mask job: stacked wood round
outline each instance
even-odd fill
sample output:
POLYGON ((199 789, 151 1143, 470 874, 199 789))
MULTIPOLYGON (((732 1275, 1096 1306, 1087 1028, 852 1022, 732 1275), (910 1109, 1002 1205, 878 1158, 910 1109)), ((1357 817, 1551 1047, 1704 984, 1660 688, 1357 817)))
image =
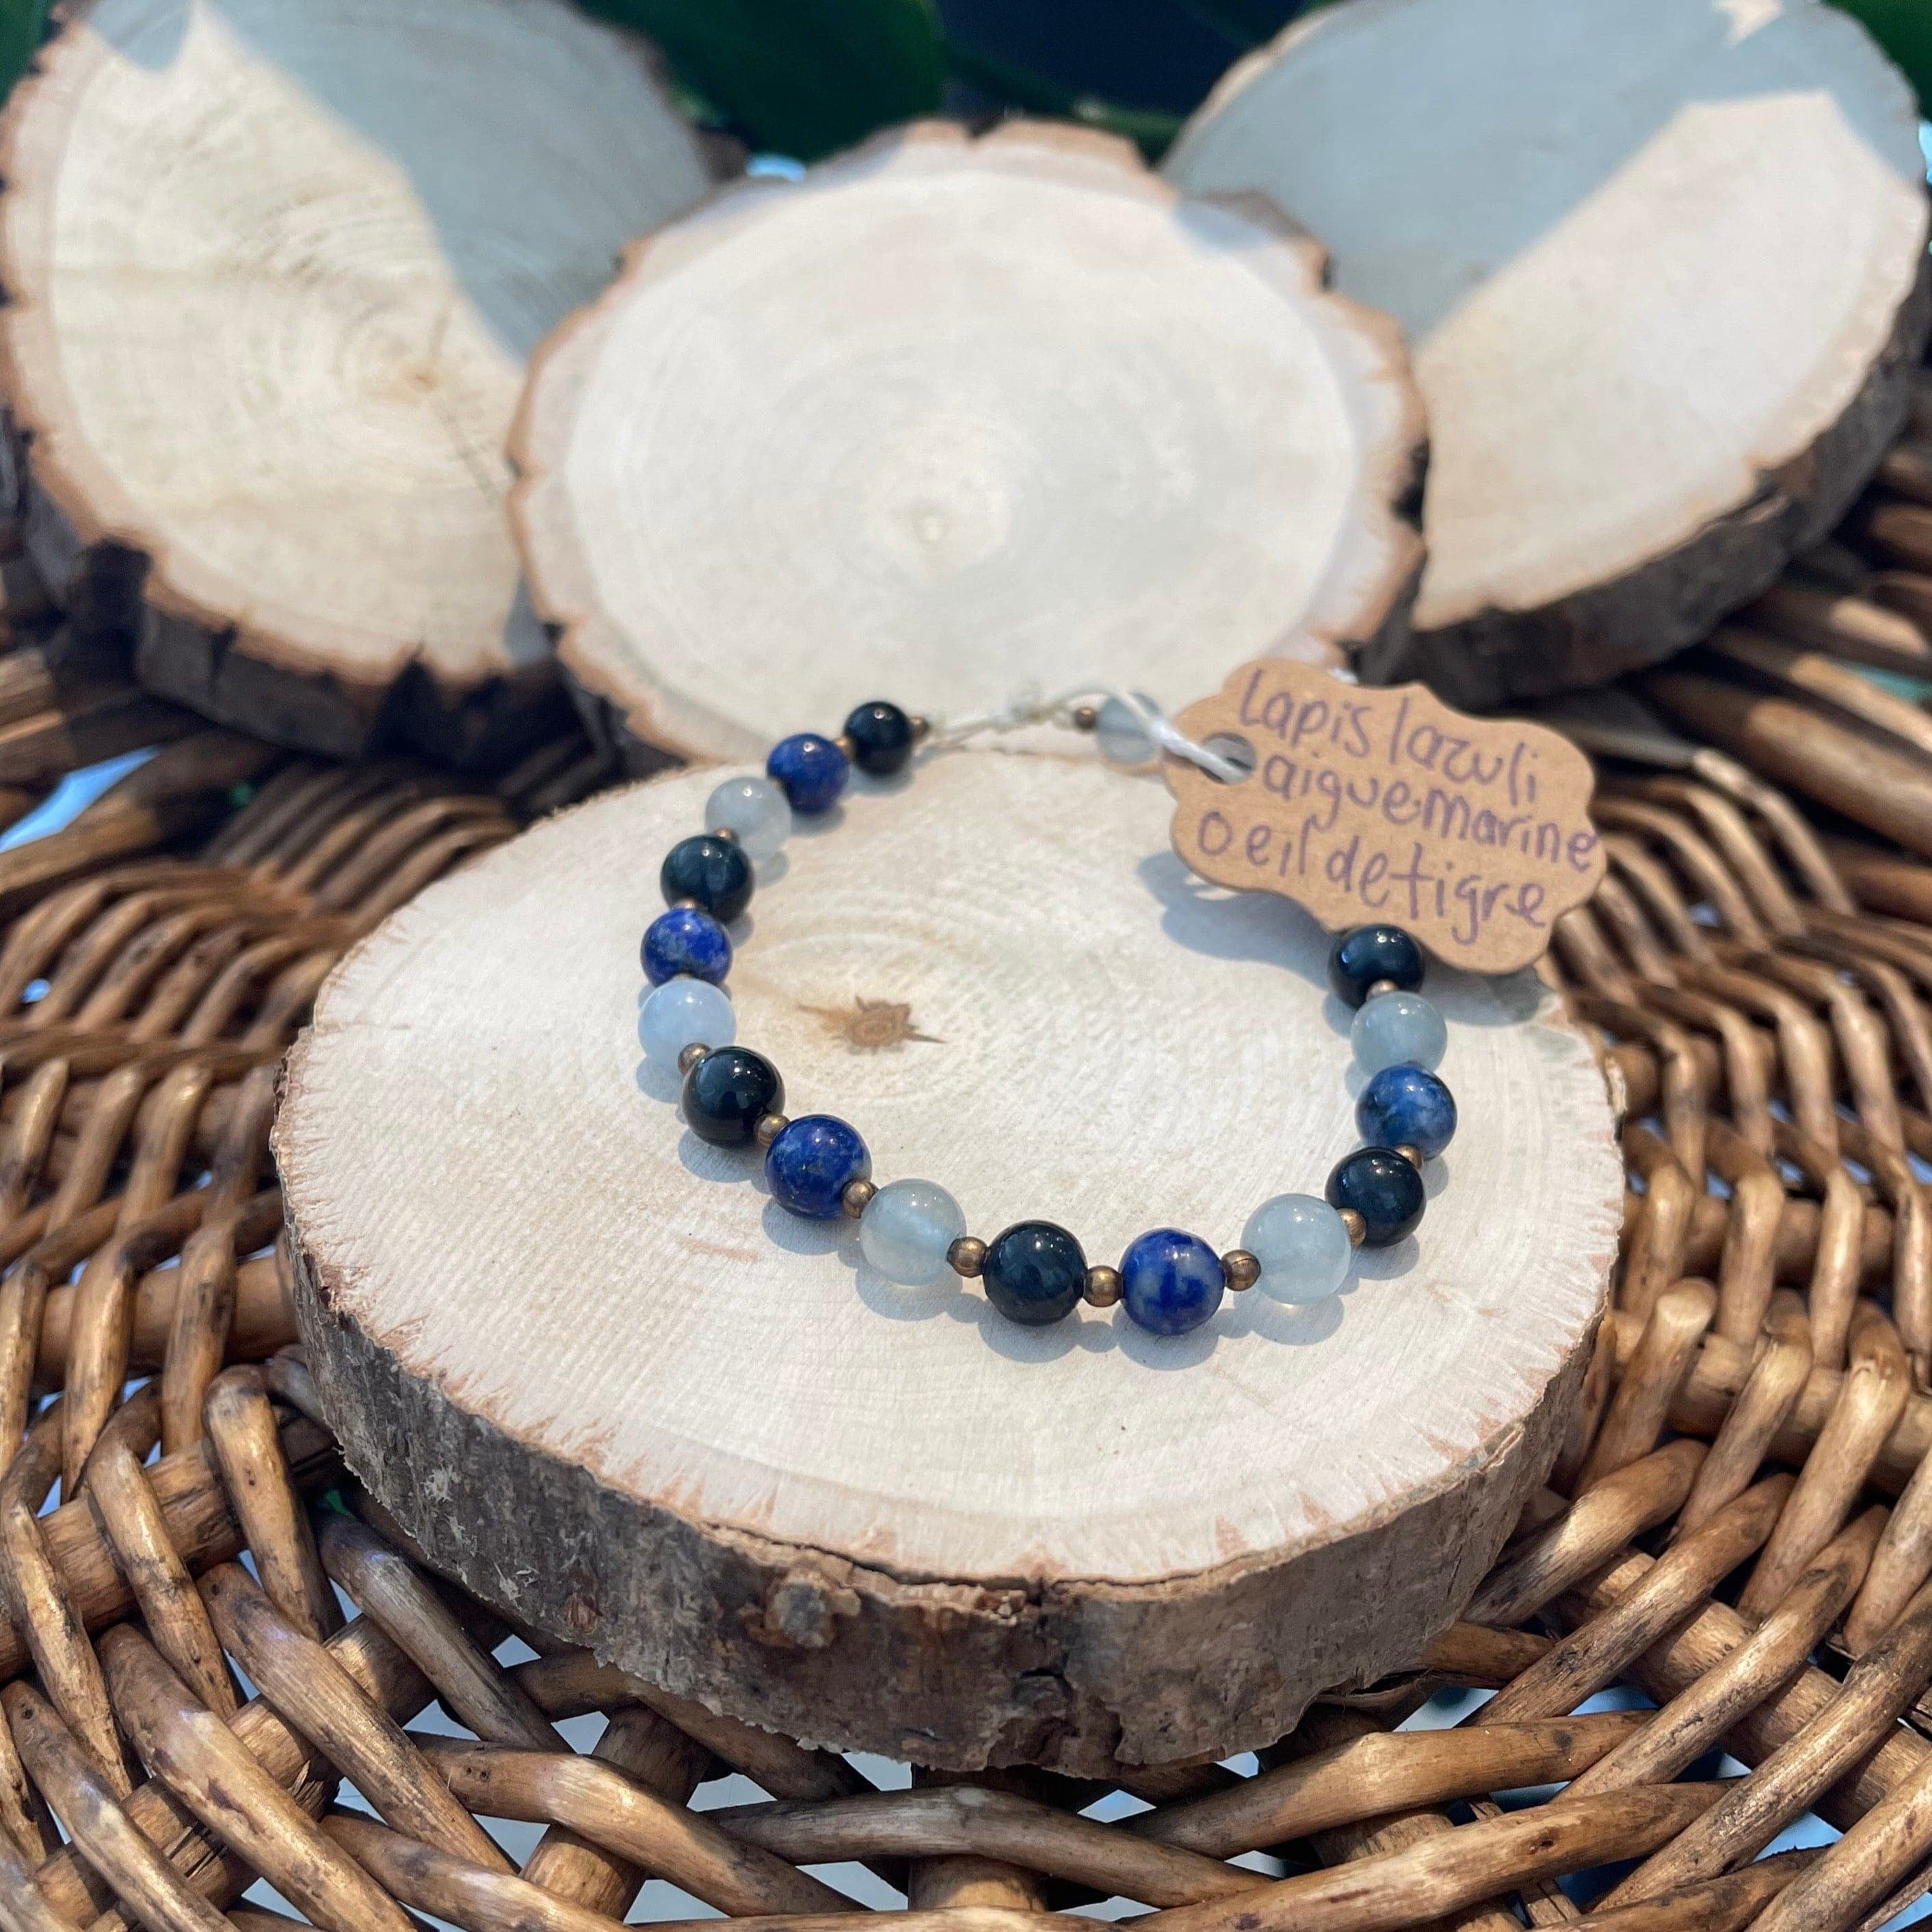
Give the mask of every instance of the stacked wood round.
POLYGON ((643 770, 679 755, 740 758, 874 691, 900 691, 933 713, 979 710, 1030 682, 1050 692, 1103 674, 1177 706, 1264 650, 1328 661, 1402 633, 1421 557, 1414 523, 1424 430, 1399 336, 1387 319, 1326 290, 1322 247, 1258 197, 1184 198, 1148 170, 1127 142, 1068 125, 1016 121, 975 139, 955 124, 924 122, 884 136, 794 182, 754 178, 640 242, 608 292, 556 332, 538 353, 512 445, 520 478, 512 504, 536 608, 558 628, 560 660, 584 700, 643 770))
MULTIPOLYGON (((1271 1744, 1330 1686, 1373 1678, 1414 1655, 1465 1602, 1557 1453, 1606 1294, 1622 1187, 1612 1114, 1589 1045, 1534 980, 1431 971, 1461 1121, 1414 1237, 1360 1256, 1351 1292, 1308 1309, 1248 1293, 1184 1339, 1147 1336, 1119 1311, 1024 1330, 958 1280, 907 1292, 862 1264, 852 1225, 795 1221, 753 1182, 756 1159, 702 1143, 680 1117, 676 1072, 640 1059, 638 935, 662 905, 646 865, 699 823, 716 771, 674 773, 592 803, 470 868, 374 934, 331 982, 289 1065, 277 1138, 304 1338, 351 1458, 386 1507, 470 1587, 682 1694, 769 1729, 961 1770, 1026 1762, 1081 1774, 1271 1744)), ((781 1070, 790 1114, 836 1113, 864 1134, 881 1182, 916 1174, 949 1187, 981 1238, 1034 1217, 1060 1223, 1108 1264, 1147 1228, 1175 1225, 1231 1250, 1250 1212, 1282 1192, 1318 1192, 1357 1134, 1346 1009, 1327 991, 1327 934, 1283 900, 1206 887, 1168 844, 1175 803, 1156 776, 1117 773, 1084 755, 942 750, 898 781, 849 790, 832 824, 802 820, 752 907, 731 977, 739 1037, 781 1070)))
POLYGON ((452 761, 488 758, 527 741, 562 705, 545 638, 524 592, 505 518, 506 438, 530 350, 553 325, 604 285, 626 242, 700 199, 714 178, 708 155, 653 68, 650 50, 559 0, 97 0, 68 8, 0 119, 0 270, 9 298, 0 326, 0 398, 27 448, 28 548, 78 631, 132 651, 142 682, 223 722, 337 756, 408 741, 452 761))
POLYGON ((1899 430, 1907 374, 1932 320, 1924 170, 1913 89, 1852 16, 1822 0, 1577 0, 1558 16, 1537 0, 1377 0, 1312 10, 1227 75, 1176 141, 1162 170, 1190 195, 1256 191, 1306 224, 1333 250, 1336 286, 1401 322, 1427 408, 1432 454, 1423 514, 1429 552, 1411 631, 1371 646, 1364 668, 1377 682, 1418 676, 1466 705, 1588 684, 1677 651, 1768 583, 1843 513, 1899 430))

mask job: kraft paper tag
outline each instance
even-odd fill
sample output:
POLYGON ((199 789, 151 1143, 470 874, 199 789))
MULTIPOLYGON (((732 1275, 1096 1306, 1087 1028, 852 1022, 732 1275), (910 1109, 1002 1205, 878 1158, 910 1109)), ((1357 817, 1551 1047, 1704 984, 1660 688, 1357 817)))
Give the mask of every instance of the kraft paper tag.
POLYGON ((1217 694, 1191 705, 1174 721, 1196 742, 1228 736, 1252 747, 1255 770, 1239 783, 1223 783, 1187 760, 1168 756, 1165 776, 1177 802, 1172 839, 1180 859, 1202 878, 1231 889, 1274 892, 1300 904, 1333 930, 1384 919, 1405 928, 1443 962, 1494 974, 1530 965, 1546 950, 1555 920, 1590 896, 1604 873, 1606 856, 1587 812, 1594 778, 1587 757, 1557 732, 1522 720, 1477 718, 1456 712, 1420 685, 1365 688, 1292 658, 1269 658, 1243 666, 1217 694))

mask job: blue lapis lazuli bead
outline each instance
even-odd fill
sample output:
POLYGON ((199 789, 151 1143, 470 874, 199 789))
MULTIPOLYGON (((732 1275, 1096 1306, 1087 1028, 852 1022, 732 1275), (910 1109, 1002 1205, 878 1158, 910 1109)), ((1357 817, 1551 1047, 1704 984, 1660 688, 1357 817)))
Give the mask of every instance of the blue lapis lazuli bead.
POLYGON ((766 775, 783 790, 794 810, 806 814, 825 812, 837 802, 847 786, 850 767, 845 754, 831 740, 814 733, 799 733, 782 740, 772 749, 766 760, 766 775))
POLYGON ((1129 1317, 1141 1328, 1156 1334, 1173 1336, 1186 1333, 1210 1319, 1221 1304, 1226 1280, 1220 1258, 1204 1240, 1178 1229, 1159 1228, 1140 1235, 1126 1249, 1120 1264, 1122 1305, 1129 1317))
POLYGON ((1364 1140, 1372 1145, 1389 1147, 1414 1146, 1425 1159, 1433 1159, 1447 1149, 1458 1125, 1456 1103, 1446 1084, 1432 1072, 1411 1062, 1385 1066, 1368 1081, 1358 1098, 1355 1120, 1364 1140))
POLYGON ((843 1213, 842 1192, 852 1182, 870 1178, 871 1158, 862 1138, 848 1123, 830 1115, 817 1114, 794 1119, 778 1133, 767 1150, 765 1162, 766 1179, 773 1198, 788 1210, 808 1218, 830 1220, 843 1213))
POLYGON ((733 957, 732 944, 723 926, 710 914, 696 908, 676 907, 668 910, 652 921, 645 931, 641 946, 642 964, 646 978, 655 986, 682 975, 720 985, 728 974, 733 957))

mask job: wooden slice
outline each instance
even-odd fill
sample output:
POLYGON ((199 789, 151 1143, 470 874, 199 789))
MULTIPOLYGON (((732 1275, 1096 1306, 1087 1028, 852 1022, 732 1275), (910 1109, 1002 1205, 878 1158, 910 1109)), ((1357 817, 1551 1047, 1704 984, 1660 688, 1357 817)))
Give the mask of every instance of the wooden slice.
MULTIPOLYGON (((1024 1760, 1084 1774, 1265 1743, 1323 1688, 1409 1664, 1467 1600, 1555 1454, 1576 1396, 1616 1244, 1623 1183, 1604 1084, 1588 1047, 1528 974, 1492 981, 1434 971, 1462 1123, 1417 1238, 1361 1260, 1358 1282, 1322 1308, 1296 1311, 1250 1292, 1189 1338, 1159 1340, 1090 1309, 1049 1331, 1011 1326, 964 1283, 896 1289, 860 1264, 854 1224, 799 1222, 770 1201, 756 1157, 707 1147, 682 1126, 674 1078, 639 1064, 638 936, 652 914, 654 857, 697 823, 715 772, 674 774, 558 817, 424 893, 370 938, 331 980, 289 1067, 278 1136, 303 1330, 318 1382, 356 1469, 436 1562, 519 1616, 718 1710, 797 1736, 959 1768, 1024 1760)), ((982 1236, 1030 1216, 1062 1221, 1103 1262, 1150 1226, 1190 1227, 1225 1250, 1270 1195, 1313 1190, 1354 1142, 1345 1012, 1323 990, 1327 937, 1285 901, 1226 895, 1193 880, 1171 852, 1166 790, 1080 758, 983 751, 933 757, 905 788, 850 799, 837 825, 800 834, 753 904, 733 974, 742 1036, 782 1069, 790 1113, 836 1111, 867 1136, 878 1176, 940 1179, 982 1236)))
POLYGON ((1596 680, 1692 642, 1828 529, 1871 472, 1905 417, 1905 373, 1927 332, 1927 199, 1912 91, 1852 19, 1810 0, 1361 0, 1318 13, 1230 74, 1182 134, 1165 168, 1190 194, 1252 190, 1270 194, 1330 244, 1340 289, 1392 313, 1409 334, 1432 445, 1424 519, 1429 552, 1412 636, 1370 650, 1364 668, 1384 682, 1419 674, 1460 702, 1482 703, 1596 680))
POLYGON ((1053 689, 1099 676, 1181 703, 1246 658, 1281 648, 1330 661, 1333 646, 1382 640, 1401 627, 1420 556, 1408 512, 1421 456, 1419 410, 1394 332, 1384 320, 1322 292, 1322 251, 1264 207, 1180 201, 1122 142, 1078 130, 1016 123, 982 139, 934 122, 891 134, 795 183, 748 180, 635 251, 618 284, 541 351, 512 447, 523 476, 513 502, 538 607, 562 628, 564 666, 630 747, 743 758, 795 728, 836 729, 854 702, 886 693, 928 712, 978 709, 1030 680, 1053 689))
POLYGON ((30 442, 32 551, 57 593, 110 626, 135 627, 142 681, 223 721, 316 750, 346 755, 398 735, 453 756, 484 748, 556 687, 505 523, 506 438, 530 350, 560 317, 603 286, 629 236, 688 207, 710 184, 696 136, 674 110, 641 46, 552 0, 93 0, 45 50, 0 129, 0 391, 30 442))

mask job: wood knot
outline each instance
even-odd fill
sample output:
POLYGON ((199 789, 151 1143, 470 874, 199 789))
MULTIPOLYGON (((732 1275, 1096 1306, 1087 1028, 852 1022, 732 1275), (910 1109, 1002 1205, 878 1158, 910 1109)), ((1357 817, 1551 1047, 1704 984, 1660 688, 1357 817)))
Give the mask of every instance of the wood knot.
POLYGON ((836 1618, 856 1615, 859 1605, 856 1593, 806 1570, 793 1569, 777 1581, 767 1593, 761 1612, 747 1608, 740 1613, 749 1636, 772 1648, 814 1650, 828 1648, 836 1634, 836 1618))
POLYGON ((854 1051, 875 1052, 894 1049, 908 1042, 940 1043, 934 1036, 923 1033, 914 1024, 910 1004, 868 999, 860 995, 847 1007, 808 1006, 805 1008, 854 1051))
POLYGON ((602 1617, 596 1590, 594 1577, 586 1573, 582 1566, 572 1566, 576 1572, 568 1578, 570 1587, 562 1605, 562 1617, 566 1633, 580 1640, 587 1640, 598 1628, 602 1617))

